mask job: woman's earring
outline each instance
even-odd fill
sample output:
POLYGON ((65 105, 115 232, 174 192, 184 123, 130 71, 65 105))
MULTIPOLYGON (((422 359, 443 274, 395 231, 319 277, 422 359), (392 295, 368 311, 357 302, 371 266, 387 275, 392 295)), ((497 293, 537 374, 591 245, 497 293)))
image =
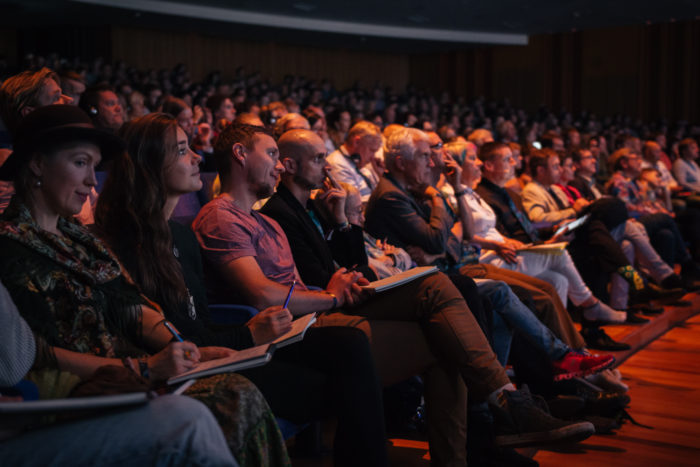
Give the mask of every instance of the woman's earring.
POLYGON ((42 185, 41 179, 37 179, 37 180, 34 185, 36 186, 34 187, 41 187, 42 185))

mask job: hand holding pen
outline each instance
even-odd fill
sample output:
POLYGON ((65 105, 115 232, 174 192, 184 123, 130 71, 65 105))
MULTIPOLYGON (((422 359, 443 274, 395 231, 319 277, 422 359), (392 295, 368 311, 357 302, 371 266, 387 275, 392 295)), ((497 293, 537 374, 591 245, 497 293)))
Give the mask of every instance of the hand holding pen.
POLYGON ((273 306, 262 310, 250 319, 246 324, 251 333, 252 338, 255 345, 259 345, 268 343, 292 329, 292 316, 287 307, 291 298, 296 282, 294 281, 289 290, 283 305, 273 306))

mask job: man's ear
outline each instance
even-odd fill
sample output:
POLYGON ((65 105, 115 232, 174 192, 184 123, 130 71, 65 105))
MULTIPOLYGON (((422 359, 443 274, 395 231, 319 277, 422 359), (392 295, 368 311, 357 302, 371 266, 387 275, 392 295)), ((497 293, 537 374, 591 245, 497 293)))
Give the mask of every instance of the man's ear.
POLYGON ((401 155, 397 155, 394 159, 394 167, 400 171, 400 172, 404 172, 406 169, 406 162, 407 162, 401 155))
POLYGON ((296 170, 298 167, 298 162, 292 158, 290 157, 286 157, 281 160, 281 162, 285 169, 285 172, 291 174, 296 174, 296 170))
POLYGON ((241 167, 245 167, 246 163, 246 149, 242 144, 238 143, 234 143, 232 147, 232 156, 233 160, 239 163, 241 167))
POLYGON ((491 172, 494 170, 493 160, 488 160, 483 162, 483 168, 485 172, 487 170, 491 172))

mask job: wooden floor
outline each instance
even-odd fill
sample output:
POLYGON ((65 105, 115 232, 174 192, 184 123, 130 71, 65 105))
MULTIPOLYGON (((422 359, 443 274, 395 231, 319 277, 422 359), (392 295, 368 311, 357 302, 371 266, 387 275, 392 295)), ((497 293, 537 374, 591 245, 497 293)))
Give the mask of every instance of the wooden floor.
MULTIPOLYGON (((665 312, 645 325, 606 327, 607 332, 615 339, 629 343, 633 349, 615 354, 625 382, 630 388, 631 404, 628 413, 640 423, 654 427, 650 429, 627 423, 614 435, 596 435, 576 445, 562 447, 558 450, 520 451, 533 456, 543 466, 595 466, 599 467, 650 466, 700 466, 700 314, 700 294, 696 293, 684 297, 692 303, 682 308, 665 307, 665 312)), ((407 467, 429 466, 427 443, 421 440, 391 439, 389 452, 392 465, 407 467)), ((314 459, 293 458, 294 465, 305 467, 324 467, 333 465, 329 455, 314 459)))
POLYGON ((640 423, 652 426, 652 430, 627 423, 615 435, 607 436, 596 435, 577 445, 568 452, 556 452, 541 450, 533 457, 543 466, 654 466, 700 466, 700 316, 695 316, 679 327, 673 329, 631 357, 620 367, 625 381, 630 387, 632 401, 629 413, 640 423))

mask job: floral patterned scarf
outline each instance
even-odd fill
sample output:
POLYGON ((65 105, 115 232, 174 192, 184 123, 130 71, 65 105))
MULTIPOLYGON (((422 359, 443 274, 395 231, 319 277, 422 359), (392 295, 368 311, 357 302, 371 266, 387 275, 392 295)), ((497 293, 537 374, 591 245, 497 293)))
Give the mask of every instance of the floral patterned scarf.
POLYGON ((15 196, 0 220, 0 278, 8 289, 23 316, 34 332, 50 345, 106 357, 114 357, 143 353, 136 351, 141 342, 139 304, 144 303, 137 289, 123 273, 120 264, 103 243, 82 226, 71 220, 60 218, 58 224, 59 236, 41 229, 32 217, 28 208, 15 196))

